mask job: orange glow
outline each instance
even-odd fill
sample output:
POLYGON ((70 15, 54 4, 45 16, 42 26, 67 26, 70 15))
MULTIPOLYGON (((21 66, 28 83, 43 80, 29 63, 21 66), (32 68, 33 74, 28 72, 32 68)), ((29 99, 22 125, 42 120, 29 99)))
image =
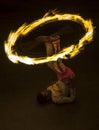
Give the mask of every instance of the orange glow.
POLYGON ((64 59, 68 59, 68 56, 66 55, 69 55, 69 58, 73 58, 75 56, 80 53, 81 49, 85 44, 85 41, 88 41, 89 44, 90 42, 93 38, 93 33, 94 29, 92 25, 92 21, 90 20, 86 20, 81 17, 81 16, 74 14, 63 14, 55 13, 55 11, 53 16, 51 15, 47 15, 47 12, 45 16, 27 25, 28 24, 24 24, 20 27, 19 27, 17 31, 14 31, 10 32, 9 36, 8 37, 7 41, 5 41, 4 46, 6 54, 10 61, 14 62, 12 63, 17 63, 21 62, 25 64, 31 65, 44 63, 52 61, 56 61, 59 58, 64 59), (12 49, 16 42, 20 35, 21 36, 26 35, 40 25, 43 25, 48 22, 53 22, 53 20, 56 21, 66 20, 73 21, 79 23, 84 26, 86 33, 84 35, 79 41, 75 46, 75 44, 71 45, 70 46, 65 48, 58 53, 53 55, 49 57, 32 58, 31 58, 27 56, 20 56, 16 53, 18 52, 13 53, 13 49, 12 49))

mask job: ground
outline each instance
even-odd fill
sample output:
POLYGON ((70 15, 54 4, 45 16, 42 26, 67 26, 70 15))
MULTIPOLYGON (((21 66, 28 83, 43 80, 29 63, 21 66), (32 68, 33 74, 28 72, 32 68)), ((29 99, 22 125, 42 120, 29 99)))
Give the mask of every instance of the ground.
POLYGON ((28 2, 20 1, 22 2, 13 2, 10 0, 9 3, 4 1, 0 2, 0 43, 0 66, 1 70, 0 83, 1 83, 0 88, 0 130, 59 130, 97 130, 99 127, 99 106, 98 102, 99 96, 99 74, 98 76, 99 71, 98 66, 99 68, 98 52, 99 46, 98 42, 99 42, 98 36, 99 32, 98 33, 99 25, 98 27, 99 7, 99 2, 95 1, 87 4, 85 1, 76 1, 72 3, 72 1, 66 3, 65 0, 60 1, 55 0, 51 1, 45 0, 42 2, 38 0, 34 2, 28 0, 28 2), (43 88, 49 85, 53 81, 57 79, 53 71, 48 68, 45 64, 41 65, 29 66, 22 64, 14 64, 8 60, 5 54, 3 45, 8 36, 9 32, 16 29, 20 26, 25 22, 29 23, 36 19, 40 18, 45 13, 50 9, 54 9, 57 8, 62 12, 73 13, 79 14, 87 19, 91 18, 95 27, 94 39, 91 44, 86 47, 84 51, 83 51, 77 56, 69 61, 64 61, 64 63, 72 68, 76 74, 76 79, 77 95, 75 103, 62 105, 48 104, 43 106, 38 104, 36 100, 36 96, 39 91, 43 88))

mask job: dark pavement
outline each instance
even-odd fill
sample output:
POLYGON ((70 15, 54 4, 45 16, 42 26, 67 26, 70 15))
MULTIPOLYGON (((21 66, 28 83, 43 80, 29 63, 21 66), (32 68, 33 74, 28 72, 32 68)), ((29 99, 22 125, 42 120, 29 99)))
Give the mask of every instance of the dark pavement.
MULTIPOLYGON (((99 31, 99 2, 95 0, 91 2, 89 1, 85 1, 77 0, 73 1, 71 0, 66 2, 66 0, 36 0, 33 2, 32 0, 24 1, 1 0, 0 5, 0 84, 1 82, 0 89, 0 130, 98 130, 99 128, 99 60, 98 56, 99 48, 99 37, 98 39, 99 31), (88 19, 91 18, 95 27, 95 31, 94 38, 91 44, 87 45, 84 50, 78 55, 72 59, 68 61, 64 61, 64 63, 72 68, 76 74, 76 78, 77 80, 76 84, 77 90, 77 97, 75 103, 62 105, 48 104, 43 106, 38 104, 36 100, 36 96, 39 91, 43 88, 49 85, 53 81, 57 79, 53 71, 48 68, 46 64, 31 66, 26 65, 21 63, 19 64, 15 64, 9 61, 6 56, 4 50, 4 42, 7 38, 11 30, 15 30, 25 22, 29 23, 41 17, 50 9, 54 9, 57 8, 60 12, 73 13, 79 14, 83 17, 88 19)), ((69 37, 67 41, 71 39, 72 42, 72 37, 69 37)), ((52 31, 52 28, 47 31, 52 31)), ((80 31, 76 29, 75 31, 80 31)), ((74 39, 77 37, 75 35, 74 39)))

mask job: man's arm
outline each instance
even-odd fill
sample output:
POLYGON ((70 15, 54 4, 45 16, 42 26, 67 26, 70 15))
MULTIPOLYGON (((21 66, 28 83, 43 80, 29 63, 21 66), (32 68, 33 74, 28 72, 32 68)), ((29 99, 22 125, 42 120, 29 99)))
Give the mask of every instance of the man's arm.
POLYGON ((74 101, 76 96, 75 88, 70 88, 70 97, 61 96, 59 97, 54 98, 53 102, 57 104, 70 103, 74 101))

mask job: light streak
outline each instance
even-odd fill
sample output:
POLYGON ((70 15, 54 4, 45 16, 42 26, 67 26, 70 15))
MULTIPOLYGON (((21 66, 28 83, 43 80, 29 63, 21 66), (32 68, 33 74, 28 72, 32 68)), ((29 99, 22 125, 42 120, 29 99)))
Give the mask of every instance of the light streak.
POLYGON ((25 64, 32 65, 36 64, 40 64, 52 61, 56 61, 58 58, 65 59, 73 58, 75 56, 80 53, 82 47, 85 45, 85 44, 87 40, 87 45, 93 39, 94 27, 93 29, 92 21, 90 20, 86 20, 80 16, 75 14, 63 14, 55 13, 54 11, 54 15, 48 15, 46 12, 46 15, 40 19, 37 20, 27 25, 28 24, 24 24, 20 27, 19 27, 17 31, 10 32, 9 36, 8 37, 7 41, 4 42, 4 47, 6 54, 10 61, 14 62, 12 63, 17 63, 21 62, 25 64), (33 58, 26 56, 19 56, 18 53, 13 50, 13 46, 14 46, 17 40, 20 36, 24 36, 28 34, 30 32, 36 28, 40 25, 43 25, 47 23, 48 22, 58 21, 62 21, 63 20, 67 21, 67 20, 76 22, 80 24, 85 28, 85 32, 86 32, 82 38, 81 38, 77 44, 73 44, 68 47, 65 48, 58 53, 48 57, 33 58))

